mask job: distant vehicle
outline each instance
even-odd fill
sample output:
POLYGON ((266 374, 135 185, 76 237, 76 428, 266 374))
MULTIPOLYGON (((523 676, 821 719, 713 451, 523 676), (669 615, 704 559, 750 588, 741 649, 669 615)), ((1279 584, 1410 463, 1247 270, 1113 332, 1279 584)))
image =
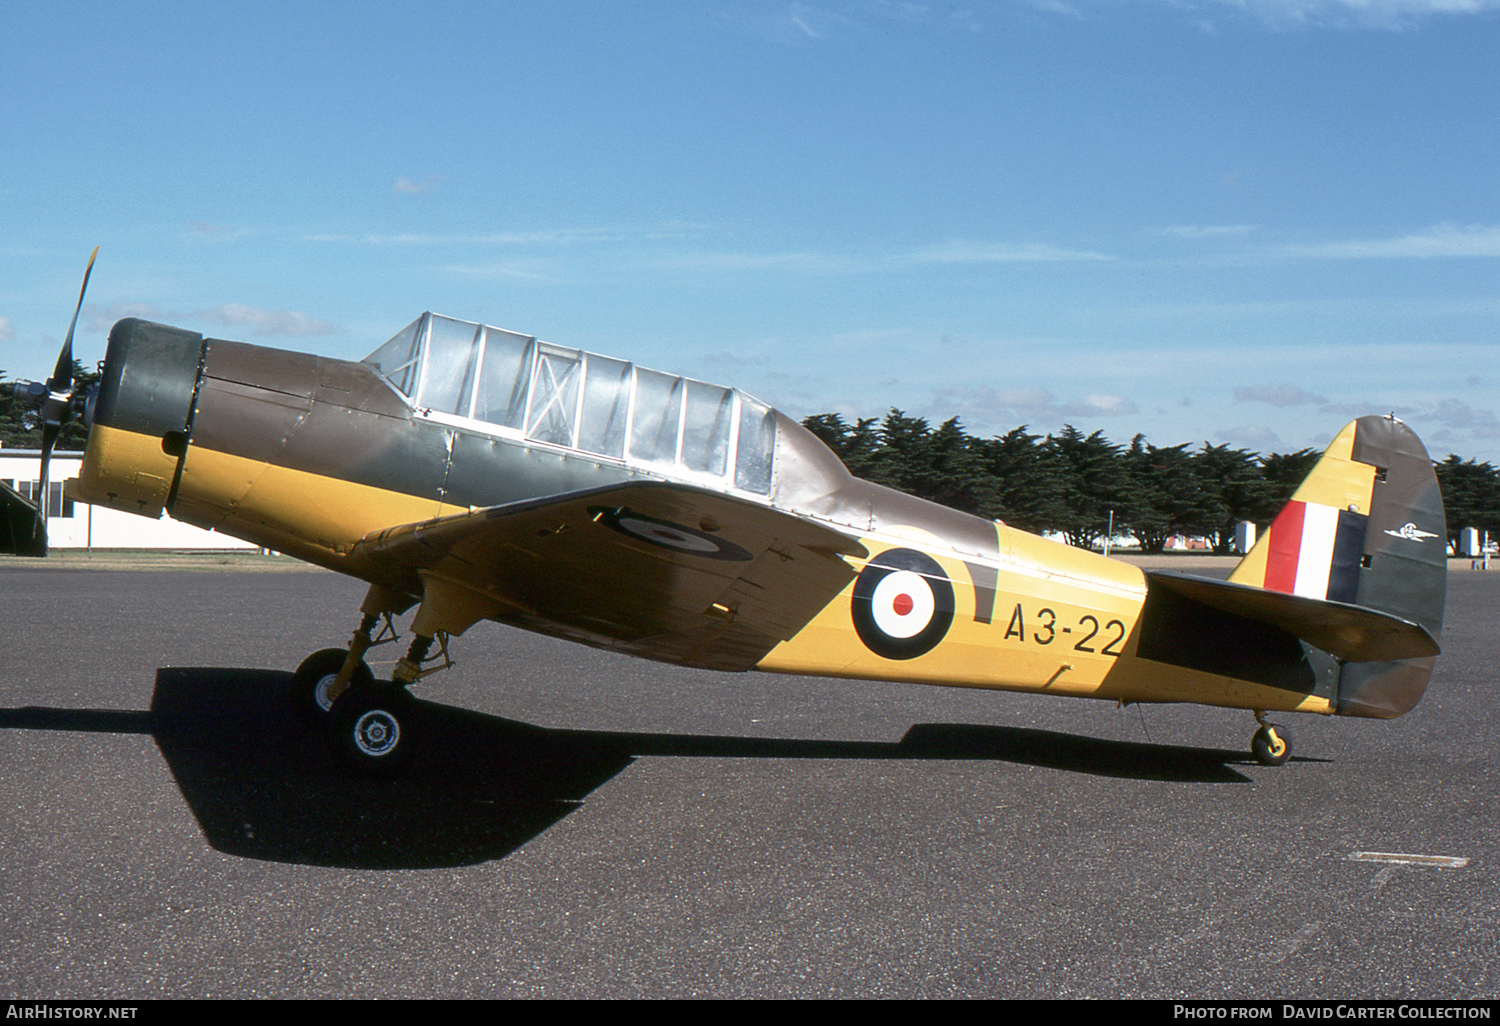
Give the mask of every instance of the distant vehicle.
MULTIPOLYGON (((350 644, 313 653, 294 674, 294 698, 356 763, 377 770, 399 763, 422 731, 408 688, 448 665, 449 640, 484 619, 683 666, 915 682, 1135 702, 1187 702, 1255 711, 1254 756, 1272 766, 1290 757, 1287 733, 1266 720, 1272 710, 1396 718, 1420 700, 1438 654, 1446 576, 1444 508, 1430 459, 1414 434, 1394 417, 1363 417, 1346 426, 1228 582, 1142 569, 857 480, 811 432, 747 394, 503 330, 426 313, 358 363, 260 347, 130 318, 113 326, 98 388, 85 395, 72 383, 72 328, 51 381, 22 387, 43 430, 41 482, 60 425, 77 416, 90 430, 76 496, 89 502, 215 529, 369 583, 350 644), (395 639, 395 618, 415 606, 411 644, 388 681, 377 681, 364 658, 371 646, 395 639)), ((45 555, 45 511, 9 492, 14 552, 45 555)))

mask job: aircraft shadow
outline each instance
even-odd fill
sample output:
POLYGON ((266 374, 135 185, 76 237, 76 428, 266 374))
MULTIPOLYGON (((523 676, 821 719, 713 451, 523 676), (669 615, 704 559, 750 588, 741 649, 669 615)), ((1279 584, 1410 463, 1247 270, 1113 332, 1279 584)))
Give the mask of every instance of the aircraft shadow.
POLYGON ((228 854, 271 861, 363 869, 428 868, 465 865, 503 858, 578 807, 586 796, 642 756, 720 758, 890 760, 980 760, 1038 766, 1093 775, 1173 782, 1248 783, 1232 766, 1251 762, 1249 753, 1095 739, 1034 729, 964 724, 915 724, 899 742, 848 742, 557 730, 422 701, 421 744, 397 776, 378 780, 359 774, 335 757, 317 729, 287 711, 288 672, 213 668, 160 668, 150 712, 29 708, 0 710, 0 727, 152 734, 210 845, 228 854))

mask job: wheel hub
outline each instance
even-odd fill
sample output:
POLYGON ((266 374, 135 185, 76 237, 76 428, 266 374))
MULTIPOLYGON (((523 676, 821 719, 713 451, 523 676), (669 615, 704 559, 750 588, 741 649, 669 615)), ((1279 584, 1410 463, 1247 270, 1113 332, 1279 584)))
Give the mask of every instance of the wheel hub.
POLYGON ((314 687, 313 694, 314 700, 319 708, 325 713, 329 711, 339 692, 335 692, 333 688, 337 678, 337 674, 330 674, 321 678, 314 687))
POLYGON ((354 740, 356 745, 364 754, 374 757, 382 757, 393 751, 399 743, 401 733, 399 721, 389 713, 383 710, 372 710, 360 716, 356 721, 354 727, 354 740))

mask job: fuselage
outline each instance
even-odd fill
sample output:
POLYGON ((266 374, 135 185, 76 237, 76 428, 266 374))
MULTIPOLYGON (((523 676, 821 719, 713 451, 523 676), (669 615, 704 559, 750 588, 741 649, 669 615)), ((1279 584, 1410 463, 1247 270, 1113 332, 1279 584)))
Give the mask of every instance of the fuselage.
MULTIPOLYGON (((865 557, 846 557, 854 577, 835 599, 753 665, 766 671, 1002 689, 1132 701, 1185 701, 1246 708, 1334 712, 1336 672, 1314 664, 1258 675, 1205 674, 1199 665, 1142 655, 1142 621, 1149 589, 1140 569, 856 479, 813 434, 774 410, 763 416, 769 465, 747 476, 747 427, 723 429, 728 454, 689 461, 684 454, 694 436, 688 400, 682 400, 675 447, 656 439, 657 459, 635 459, 629 442, 615 456, 578 447, 584 430, 535 438, 526 414, 512 427, 436 411, 400 391, 377 366, 213 339, 141 321, 123 321, 113 330, 77 492, 85 500, 150 516, 171 515, 388 588, 407 587, 361 549, 361 540, 399 525, 641 480, 688 482, 831 527, 863 546, 865 557)), ((723 408, 743 426, 762 410, 734 394, 723 408)), ((583 415, 587 398, 580 383, 566 398, 583 415)), ((631 399, 635 419, 643 400, 638 386, 631 399)), ((552 632, 577 638, 567 624, 552 632)))

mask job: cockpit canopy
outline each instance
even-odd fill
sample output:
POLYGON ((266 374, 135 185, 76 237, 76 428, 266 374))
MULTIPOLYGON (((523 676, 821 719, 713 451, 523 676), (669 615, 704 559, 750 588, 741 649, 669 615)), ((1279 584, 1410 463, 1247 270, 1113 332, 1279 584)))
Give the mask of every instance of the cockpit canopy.
POLYGON ((741 490, 766 495, 770 493, 777 417, 770 407, 739 391, 647 369, 623 361, 557 345, 485 325, 426 313, 362 361, 380 374, 423 415, 474 422, 478 430, 571 449, 688 478, 712 478, 741 490))

